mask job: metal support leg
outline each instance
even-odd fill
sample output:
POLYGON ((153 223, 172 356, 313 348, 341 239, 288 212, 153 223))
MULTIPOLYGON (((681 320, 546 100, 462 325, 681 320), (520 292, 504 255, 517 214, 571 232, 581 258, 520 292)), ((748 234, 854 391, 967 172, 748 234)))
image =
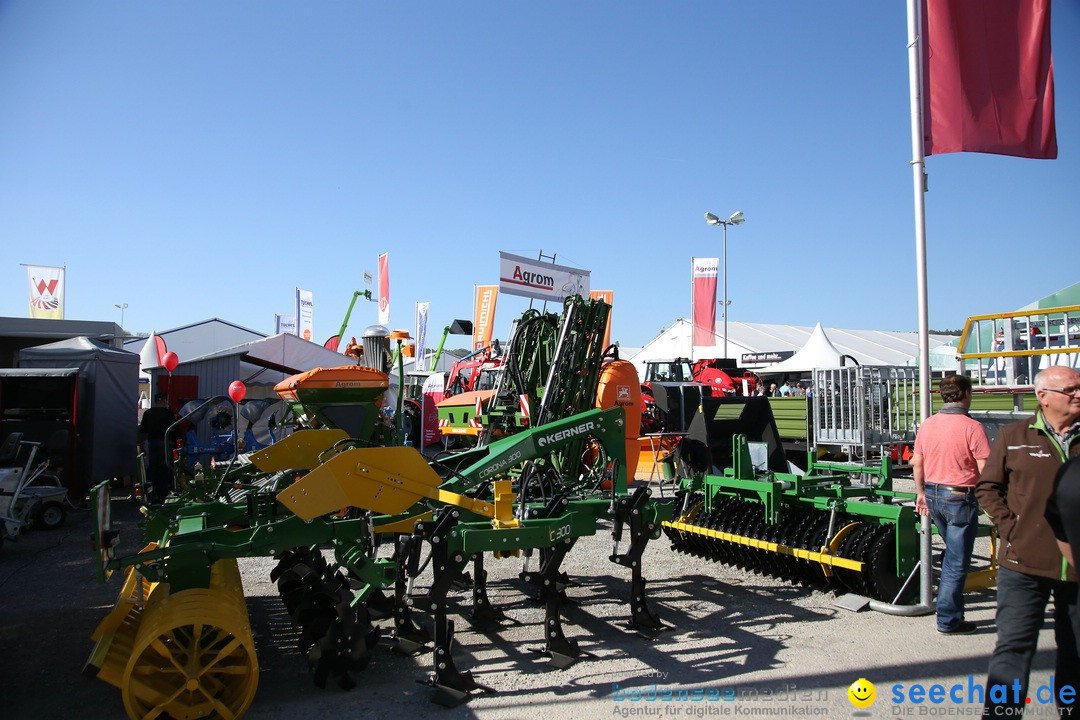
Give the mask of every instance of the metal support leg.
POLYGON ((642 574, 641 558, 647 544, 658 528, 654 518, 645 521, 651 492, 648 487, 641 486, 628 498, 617 500, 613 531, 614 546, 610 561, 632 569, 631 588, 631 618, 627 626, 632 629, 649 637, 653 637, 669 627, 649 611, 646 600, 646 581, 642 574), (618 547, 621 540, 624 523, 629 527, 630 541, 626 552, 618 553, 618 547))

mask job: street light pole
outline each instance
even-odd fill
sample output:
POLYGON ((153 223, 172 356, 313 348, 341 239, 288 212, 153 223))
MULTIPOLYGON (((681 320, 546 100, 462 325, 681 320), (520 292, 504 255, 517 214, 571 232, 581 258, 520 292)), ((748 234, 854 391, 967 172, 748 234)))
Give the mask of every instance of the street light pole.
POLYGON ((115 308, 116 307, 121 310, 121 321, 120 326, 125 336, 127 331, 123 329, 124 323, 124 312, 129 305, 128 303, 123 303, 121 304, 115 304, 115 308))
POLYGON ((724 341, 723 346, 723 357, 728 358, 728 318, 727 311, 729 303, 727 291, 727 229, 729 225, 739 225, 746 221, 741 211, 735 211, 726 221, 711 213, 706 212, 705 217, 708 224, 715 226, 723 226, 723 305, 722 309, 724 341))

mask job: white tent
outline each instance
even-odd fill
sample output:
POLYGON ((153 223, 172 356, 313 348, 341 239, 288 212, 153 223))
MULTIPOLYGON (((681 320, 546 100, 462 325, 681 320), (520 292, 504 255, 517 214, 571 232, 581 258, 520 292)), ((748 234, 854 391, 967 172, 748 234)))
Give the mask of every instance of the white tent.
POLYGON ((817 368, 836 368, 841 367, 844 354, 836 348, 826 335, 820 321, 815 327, 810 337, 804 345, 790 357, 782 361, 761 369, 757 372, 764 374, 808 371, 817 368))

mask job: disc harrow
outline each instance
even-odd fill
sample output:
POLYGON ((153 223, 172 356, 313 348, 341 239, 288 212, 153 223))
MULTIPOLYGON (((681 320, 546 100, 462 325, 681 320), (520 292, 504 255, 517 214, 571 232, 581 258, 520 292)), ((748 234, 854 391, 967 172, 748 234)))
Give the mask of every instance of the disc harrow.
POLYGON ((913 495, 892 490, 891 463, 887 457, 878 467, 809 462, 809 470, 803 474, 790 473, 782 452, 777 454, 775 426, 766 400, 741 398, 707 398, 672 459, 679 489, 676 495, 677 518, 663 526, 675 550, 797 584, 822 589, 838 589, 892 603, 905 599, 907 581, 917 562, 917 525, 913 495), (767 458, 767 467, 755 467, 750 452, 751 436, 738 430, 753 431, 767 458), (722 474, 714 474, 715 462, 727 458, 731 466, 722 474))

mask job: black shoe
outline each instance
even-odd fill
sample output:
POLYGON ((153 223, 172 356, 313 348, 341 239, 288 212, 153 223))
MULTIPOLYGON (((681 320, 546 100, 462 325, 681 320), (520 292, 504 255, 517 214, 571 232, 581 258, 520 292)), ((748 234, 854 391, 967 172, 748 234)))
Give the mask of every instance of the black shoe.
POLYGON ((960 621, 955 625, 949 629, 938 628, 938 632, 945 635, 964 635, 973 633, 976 629, 976 625, 974 623, 967 621, 960 621))

